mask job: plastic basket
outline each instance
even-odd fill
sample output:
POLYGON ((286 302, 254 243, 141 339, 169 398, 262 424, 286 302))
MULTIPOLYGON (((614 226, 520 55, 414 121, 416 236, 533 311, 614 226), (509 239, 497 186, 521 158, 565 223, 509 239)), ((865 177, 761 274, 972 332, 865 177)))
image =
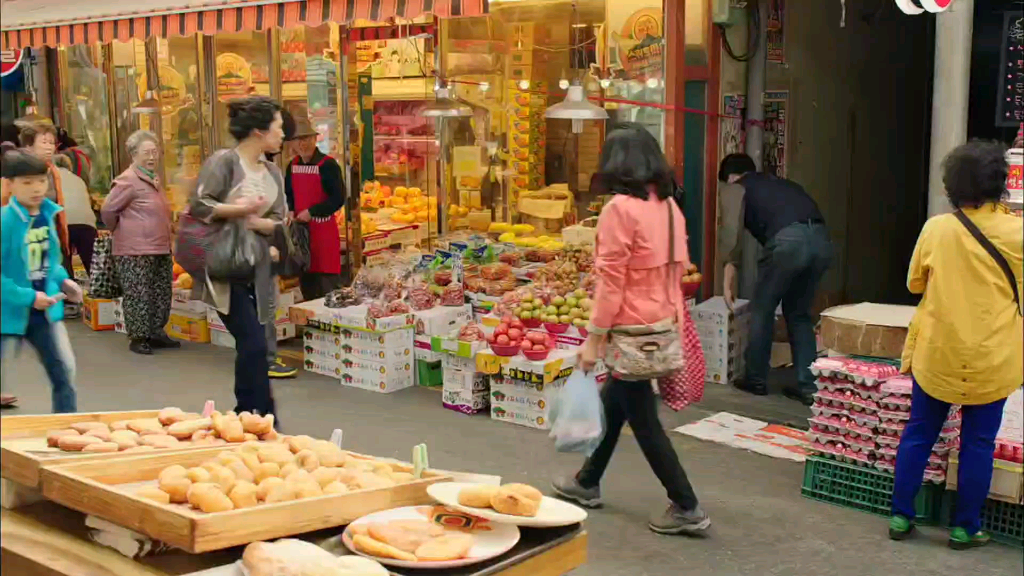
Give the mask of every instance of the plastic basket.
MULTIPOLYGON (((891 512, 894 478, 892 474, 872 469, 813 456, 806 458, 802 491, 804 497, 882 516, 889 516, 891 512)), ((915 522, 921 525, 933 525, 939 523, 943 502, 944 485, 924 484, 918 494, 915 504, 917 515, 915 522)))
MULTIPOLYGON (((1019 548, 1024 548, 1024 505, 1010 503, 988 499, 982 510, 981 521, 981 529, 990 534, 992 540, 1019 548)), ((946 493, 942 511, 942 524, 950 527, 955 514, 956 498, 957 492, 950 491, 946 493)))
POLYGON ((424 360, 416 360, 415 364, 417 372, 417 384, 422 387, 434 388, 443 386, 443 370, 440 362, 428 362, 424 360))

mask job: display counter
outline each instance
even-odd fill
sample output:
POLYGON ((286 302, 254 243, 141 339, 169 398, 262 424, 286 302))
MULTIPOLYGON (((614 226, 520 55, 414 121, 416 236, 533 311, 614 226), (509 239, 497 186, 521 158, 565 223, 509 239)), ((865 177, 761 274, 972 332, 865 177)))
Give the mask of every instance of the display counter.
MULTIPOLYGON (((240 576, 240 571, 232 564, 241 557, 242 549, 237 548, 196 555, 174 550, 134 561, 91 541, 84 523, 84 515, 50 502, 42 502, 14 510, 3 510, 0 516, 0 569, 3 573, 27 576, 240 576)), ((585 564, 587 549, 587 533, 577 525, 558 529, 537 530, 523 529, 520 543, 509 553, 491 562, 446 572, 434 570, 392 570, 393 576, 419 576, 425 574, 457 576, 562 576, 585 564)), ((340 546, 337 529, 305 535, 305 538, 328 548, 340 546)))

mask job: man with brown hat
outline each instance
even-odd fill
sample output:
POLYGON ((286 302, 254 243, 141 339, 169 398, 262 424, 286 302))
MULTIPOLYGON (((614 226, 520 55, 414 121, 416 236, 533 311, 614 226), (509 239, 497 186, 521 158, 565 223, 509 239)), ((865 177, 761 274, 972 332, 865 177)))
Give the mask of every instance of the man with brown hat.
POLYGON ((294 221, 308 224, 309 229, 310 257, 309 265, 300 278, 301 291, 306 301, 321 298, 341 285, 341 237, 334 215, 344 205, 344 191, 341 167, 335 159, 321 152, 317 146, 319 135, 306 118, 298 118, 292 147, 298 154, 289 164, 285 173, 285 191, 290 210, 294 213, 294 221))

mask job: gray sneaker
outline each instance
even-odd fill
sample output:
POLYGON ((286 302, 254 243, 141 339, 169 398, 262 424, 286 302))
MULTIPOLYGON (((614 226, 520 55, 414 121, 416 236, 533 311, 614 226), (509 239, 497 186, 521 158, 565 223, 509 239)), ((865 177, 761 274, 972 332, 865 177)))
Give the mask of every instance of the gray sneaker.
POLYGON ((588 488, 581 486, 574 476, 559 478, 552 482, 552 488, 554 492, 559 498, 577 503, 587 508, 598 508, 602 506, 600 490, 600 487, 588 488))
POLYGON ((675 535, 683 534, 690 535, 704 535, 711 523, 709 516, 699 507, 691 511, 685 511, 673 502, 664 512, 652 514, 648 527, 653 531, 660 534, 675 535))

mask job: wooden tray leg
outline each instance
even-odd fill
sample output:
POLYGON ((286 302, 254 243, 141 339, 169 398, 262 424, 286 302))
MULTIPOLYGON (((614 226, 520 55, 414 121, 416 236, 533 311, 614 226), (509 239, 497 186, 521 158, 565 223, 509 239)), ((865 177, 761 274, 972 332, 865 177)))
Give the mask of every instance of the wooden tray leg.
POLYGON ((0 479, 0 504, 5 509, 11 510, 44 500, 44 498, 39 491, 11 481, 7 479, 0 479))

